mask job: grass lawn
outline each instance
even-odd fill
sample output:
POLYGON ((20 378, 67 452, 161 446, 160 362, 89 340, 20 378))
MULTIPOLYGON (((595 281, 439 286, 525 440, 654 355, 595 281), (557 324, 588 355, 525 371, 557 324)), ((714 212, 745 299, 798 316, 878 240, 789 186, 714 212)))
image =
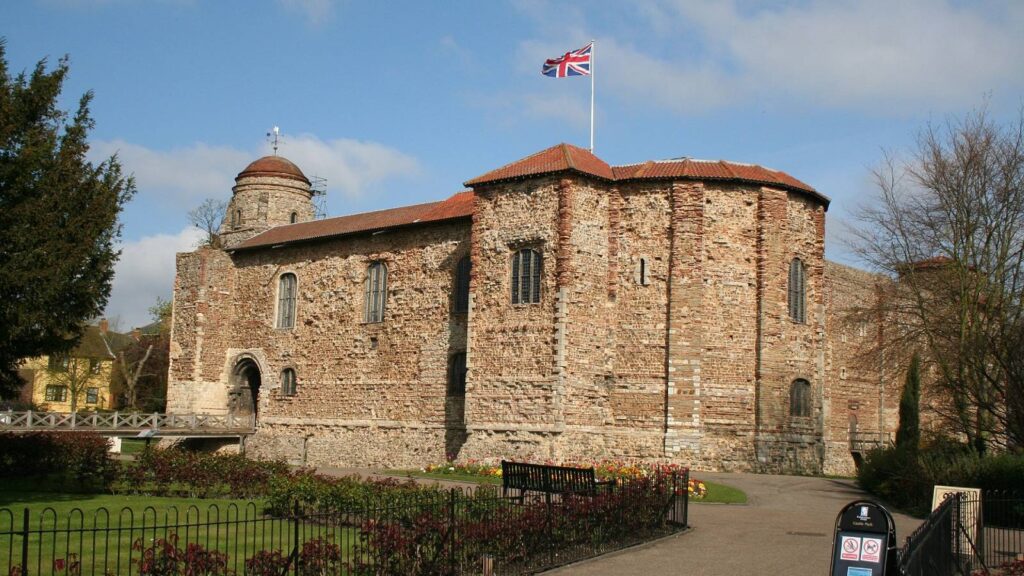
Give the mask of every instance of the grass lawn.
MULTIPOLYGON (((295 524, 285 519, 275 519, 264 516, 262 502, 220 499, 196 499, 8 490, 0 488, 0 573, 8 574, 13 566, 21 563, 20 551, 21 537, 4 534, 22 529, 24 508, 29 508, 29 571, 33 574, 46 574, 72 559, 81 561, 84 573, 125 573, 139 569, 131 563, 140 557, 141 551, 131 549, 136 540, 148 547, 155 540, 175 533, 179 539, 178 548, 185 549, 187 543, 197 543, 209 550, 218 550, 226 554, 228 563, 238 573, 243 573, 245 560, 260 550, 282 550, 286 555, 293 546, 295 524)), ((300 542, 330 534, 346 555, 358 538, 358 531, 348 527, 331 527, 303 523, 300 529, 300 542)))
MULTIPOLYGON (((389 470, 388 473, 410 477, 473 483, 482 484, 501 485, 501 477, 473 475, 469 474, 431 472, 425 472, 418 470, 389 470)), ((741 504, 747 502, 747 496, 743 491, 728 485, 705 481, 708 492, 704 499, 691 499, 691 503, 712 503, 741 504)))
POLYGON ((743 504, 747 502, 747 495, 743 491, 731 486, 707 481, 703 481, 708 490, 707 495, 702 499, 691 499, 691 503, 714 503, 737 504, 743 504))

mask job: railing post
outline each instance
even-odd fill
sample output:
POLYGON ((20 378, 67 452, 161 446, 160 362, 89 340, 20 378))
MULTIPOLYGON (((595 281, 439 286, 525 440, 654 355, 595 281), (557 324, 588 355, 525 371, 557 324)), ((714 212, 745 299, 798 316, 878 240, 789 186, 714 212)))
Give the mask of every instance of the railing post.
POLYGON ((449 528, 448 544, 450 573, 454 574, 456 565, 455 540, 456 518, 455 510, 456 504, 456 488, 451 488, 449 492, 448 512, 449 528))
POLYGON ((22 571, 20 576, 28 576, 29 572, 28 566, 29 550, 29 535, 30 513, 29 508, 25 507, 23 514, 23 528, 21 533, 22 539, 21 562, 22 571))
POLYGON ((31 410, 27 411, 26 420, 26 427, 28 428, 32 428, 32 415, 33 413, 31 410))
POLYGON ((299 553, 301 546, 299 541, 300 535, 299 518, 300 508, 298 500, 296 499, 293 505, 293 513, 294 525, 293 536, 294 548, 296 552, 293 574, 299 576, 300 572, 300 562, 301 556, 299 553))
POLYGON ((159 429, 159 413, 155 412, 154 411, 152 418, 152 422, 153 426, 151 426, 155 429, 159 429))
POLYGON ((71 415, 71 429, 75 429, 77 426, 77 412, 72 412, 71 415))

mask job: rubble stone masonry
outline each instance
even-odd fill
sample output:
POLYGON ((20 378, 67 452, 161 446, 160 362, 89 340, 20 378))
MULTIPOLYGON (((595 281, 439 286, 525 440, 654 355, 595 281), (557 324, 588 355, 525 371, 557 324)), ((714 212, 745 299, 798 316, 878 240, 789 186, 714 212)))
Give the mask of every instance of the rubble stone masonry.
POLYGON ((703 469, 844 474, 853 471, 849 432, 893 430, 898 388, 857 352, 878 330, 849 324, 844 312, 876 296, 876 276, 824 261, 825 201, 796 189, 736 179, 610 179, 571 169, 474 185, 471 211, 462 216, 253 247, 241 244, 296 212, 306 222, 313 209, 296 205, 295 179, 239 178, 234 202, 246 217, 245 226, 229 230, 229 251, 207 248, 177 256, 168 412, 256 411, 258 431, 246 442, 247 453, 322 465, 416 467, 447 457, 583 461, 607 458, 672 460, 703 469), (522 247, 537 250, 542 258, 539 304, 511 303, 511 258, 522 247), (375 261, 387 266, 386 307, 383 322, 365 322, 367 269, 375 261), (787 305, 789 267, 795 257, 805 263, 806 321, 792 320, 787 305), (297 278, 294 327, 277 328, 280 276, 289 272, 297 278), (457 262, 468 255, 472 265, 468 313, 454 310, 457 262), (797 378, 811 382, 811 415, 790 414, 790 393, 797 378), (449 386, 456 354, 466 354, 465 395, 449 386), (288 368, 298 376, 294 395, 281 391, 282 373, 288 368))

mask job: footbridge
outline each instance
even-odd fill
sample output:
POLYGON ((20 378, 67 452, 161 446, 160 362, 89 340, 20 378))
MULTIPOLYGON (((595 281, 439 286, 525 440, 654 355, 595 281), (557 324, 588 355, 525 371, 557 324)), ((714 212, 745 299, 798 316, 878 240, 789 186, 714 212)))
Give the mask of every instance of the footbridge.
POLYGON ((145 438, 162 437, 198 438, 235 437, 241 439, 255 432, 255 417, 251 415, 217 414, 128 413, 116 412, 76 413, 25 411, 0 411, 0 432, 38 432, 51 431, 92 432, 111 437, 141 437, 145 438))

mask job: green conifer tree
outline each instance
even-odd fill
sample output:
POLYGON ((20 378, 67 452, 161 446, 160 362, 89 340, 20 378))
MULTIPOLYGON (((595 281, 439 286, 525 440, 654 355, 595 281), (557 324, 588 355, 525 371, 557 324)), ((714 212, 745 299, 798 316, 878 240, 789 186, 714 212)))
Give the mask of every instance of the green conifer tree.
POLYGON ((133 179, 124 175, 115 156, 95 165, 86 159, 89 146, 86 137, 95 124, 88 111, 92 93, 83 94, 73 115, 58 108, 58 100, 69 68, 66 56, 50 71, 45 59, 38 62, 32 72, 9 75, 4 41, 0 38, 0 394, 13 392, 21 384, 16 372, 23 359, 68 350, 74 346, 85 322, 103 312, 109 295, 114 268, 119 252, 113 246, 120 234, 119 212, 135 191, 133 179))
POLYGON ((920 360, 916 352, 911 359, 899 405, 899 425, 896 435, 896 447, 905 447, 911 450, 917 450, 920 440, 920 360))

